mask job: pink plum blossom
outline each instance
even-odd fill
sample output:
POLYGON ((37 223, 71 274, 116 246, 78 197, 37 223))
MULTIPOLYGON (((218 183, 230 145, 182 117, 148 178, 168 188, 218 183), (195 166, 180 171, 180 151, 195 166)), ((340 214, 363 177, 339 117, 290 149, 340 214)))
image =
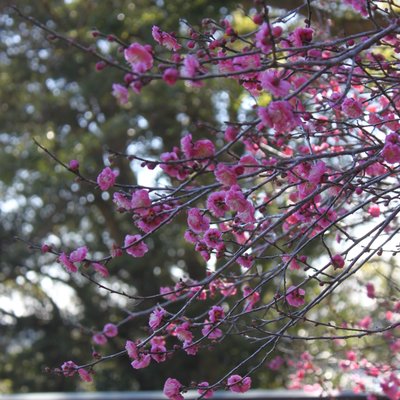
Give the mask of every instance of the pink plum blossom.
POLYGON ((123 252, 121 248, 119 247, 114 243, 111 250, 110 255, 111 253, 112 258, 121 257, 123 254, 123 252))
POLYGON ((58 259, 60 263, 64 266, 67 271, 71 273, 74 273, 78 271, 78 267, 73 263, 65 253, 61 253, 58 259))
POLYGON ((132 82, 131 82, 129 86, 136 94, 140 94, 143 86, 142 82, 140 80, 136 80, 132 82))
POLYGON ((70 253, 69 258, 71 262, 81 262, 86 258, 88 250, 86 246, 85 246, 77 248, 75 251, 74 251, 70 253))
POLYGON ((181 46, 176 40, 173 36, 163 31, 157 26, 153 26, 152 29, 152 35, 155 41, 161 45, 164 46, 169 50, 178 51, 181 47, 181 46))
POLYGON ((342 106, 342 110, 345 115, 351 118, 358 118, 362 116, 363 114, 363 110, 362 103, 359 101, 355 99, 351 98, 347 98, 343 101, 342 106))
POLYGON ((103 331, 104 335, 110 338, 118 335, 118 328, 115 324, 109 323, 104 326, 103 331))
POLYGON ((385 161, 391 164, 398 163, 400 162, 400 144, 386 143, 383 148, 382 155, 385 161))
POLYGON ((209 228, 210 224, 210 220, 208 217, 204 216, 202 212, 198 209, 196 208, 192 208, 188 210, 188 215, 187 222, 189 227, 192 231, 196 233, 200 233, 205 231, 209 228))
POLYGON ((236 139, 239 132, 239 129, 231 125, 227 125, 229 126, 225 129, 224 136, 225 141, 229 142, 233 142, 236 139))
POLYGON ((141 237, 142 236, 137 234, 135 235, 126 235, 124 242, 124 247, 126 248, 126 252, 133 257, 143 257, 148 251, 148 247, 142 240, 140 243, 141 237))
POLYGON ((323 176, 326 172, 327 168, 326 169, 326 164, 322 161, 320 161, 315 164, 312 167, 307 177, 308 181, 313 184, 318 184, 320 183, 323 176))
POLYGON ((168 378, 165 383, 164 385, 163 392, 166 397, 170 400, 184 400, 184 398, 180 393, 182 386, 182 384, 177 380, 173 378, 168 378))
MULTIPOLYGON (((119 325, 109 323, 92 336, 93 360, 84 362, 89 366, 126 352, 133 369, 139 369, 165 361, 178 352, 194 355, 201 350, 213 350, 215 343, 232 334, 261 338, 262 332, 257 332, 259 317, 283 327, 286 308, 300 318, 287 323, 303 323, 303 315, 342 280, 343 272, 329 270, 345 268, 349 249, 360 257, 360 266, 369 259, 362 257, 366 250, 351 229, 357 215, 371 225, 371 242, 381 232, 390 238, 396 227, 398 170, 400 162, 399 75, 396 63, 400 50, 398 34, 399 21, 381 7, 364 0, 343 0, 362 15, 377 16, 376 30, 328 38, 323 25, 304 19, 304 27, 294 27, 303 10, 297 9, 285 16, 270 12, 265 2, 256 0, 250 15, 256 23, 255 31, 236 31, 229 17, 221 22, 205 19, 201 28, 189 28, 184 34, 185 50, 173 35, 153 25, 152 34, 155 41, 170 51, 155 57, 151 46, 133 43, 128 46, 110 34, 107 39, 119 46, 118 50, 125 58, 125 75, 121 84, 113 84, 112 93, 121 104, 129 103, 131 89, 138 93, 162 78, 165 84, 201 84, 199 80, 228 79, 239 88, 231 94, 247 91, 245 104, 241 108, 242 98, 230 99, 222 84, 210 85, 208 94, 219 93, 208 102, 221 108, 212 125, 207 123, 207 109, 191 116, 190 105, 182 103, 181 112, 189 115, 188 123, 178 118, 180 142, 156 159, 157 148, 143 147, 141 154, 133 155, 118 153, 110 157, 111 166, 98 170, 97 185, 103 191, 113 189, 113 200, 122 219, 129 219, 142 234, 125 235, 124 245, 105 239, 110 246, 108 255, 95 255, 100 262, 91 262, 86 245, 61 254, 44 243, 42 250, 46 259, 58 254, 58 261, 68 272, 77 272, 81 267, 108 277, 107 265, 124 262, 114 258, 126 253, 134 257, 142 257, 150 250, 145 242, 150 235, 171 221, 188 218, 185 238, 205 261, 202 270, 186 272, 173 286, 160 288, 160 294, 142 293, 152 303, 162 299, 166 308, 142 304, 138 310, 140 315, 147 315, 149 327, 134 341, 125 341, 125 351, 115 348, 111 355, 100 355, 96 349, 118 335, 119 325), (154 175, 154 182, 145 186, 135 181, 116 184, 117 172, 112 170, 114 157, 119 162, 133 161, 154 175), (330 259, 325 266, 301 254, 328 233, 337 241, 339 255, 325 246, 324 253, 330 259), (320 296, 307 292, 315 300, 306 304, 306 284, 311 278, 321 285, 320 296), (263 315, 278 284, 281 291, 273 297, 283 312, 263 315), (312 22, 322 35, 314 42, 312 22), (265 91, 273 96, 265 105, 265 91), (369 222, 372 218, 382 219, 381 224, 369 222), (284 290, 278 273, 283 271, 284 290), (283 26, 290 31, 282 37, 283 26), (289 287, 285 282, 300 282, 289 287)), ((339 368, 354 380, 354 392, 364 391, 369 381, 377 383, 390 398, 400 400, 400 377, 394 360, 367 359, 361 350, 349 351, 351 344, 332 332, 339 368)), ((400 314, 400 302, 390 298, 381 284, 376 294, 374 285, 361 276, 364 296, 375 299, 373 307, 349 321, 336 324, 341 329, 360 327, 370 334, 371 326, 382 327, 382 341, 393 355, 400 351, 400 341, 396 328, 400 314)), ((211 397, 214 386, 242 394, 251 388, 251 378, 235 374, 243 367, 253 367, 239 360, 233 370, 215 384, 190 382, 185 388, 177 379, 167 378, 163 392, 171 400, 182 400, 185 389, 197 389, 201 397, 211 397)), ((293 370, 289 386, 309 390, 317 387, 308 383, 321 369, 309 353, 292 357, 276 357, 266 364, 273 371, 284 365, 293 370)), ((81 368, 71 360, 61 365, 61 373, 66 376, 79 375, 84 381, 91 382, 95 370, 81 368)), ((97 64, 97 70, 119 65, 114 53, 97 64)), ((66 167, 79 180, 87 180, 79 172, 79 162, 72 159, 66 167)), ((165 241, 171 244, 181 229, 162 229, 165 241)), ((166 144, 170 135, 168 127, 150 126, 148 134, 158 135, 164 130, 166 144)), ((391 252, 389 243, 385 251, 376 241, 377 257, 391 252)), ((129 316, 121 322, 127 330, 134 321, 129 316)), ((314 317, 330 321, 330 315, 318 315, 318 309, 314 317)), ((161 112, 176 117, 167 105, 161 112)), ((175 256, 187 259, 182 249, 175 256)), ((315 356, 316 362, 330 361, 315 356)))
POLYGON ((400 123, 396 115, 392 113, 389 113, 385 115, 385 126, 389 129, 393 131, 396 131, 400 129, 400 123))
POLYGON ((237 263, 241 266, 248 269, 249 268, 251 268, 254 262, 254 260, 253 256, 246 254, 245 254, 237 258, 237 263))
POLYGON ((143 46, 138 43, 134 43, 124 50, 125 60, 130 64, 133 72, 138 73, 143 73, 147 71, 152 68, 153 64, 153 57, 152 55, 146 46, 143 46))
POLYGON ((129 198, 125 195, 119 192, 114 192, 113 195, 113 200, 117 207, 121 210, 130 210, 131 208, 131 202, 129 198))
POLYGON ((247 54, 242 56, 238 56, 233 59, 233 65, 235 71, 242 71, 244 74, 238 75, 236 79, 243 79, 242 85, 250 94, 255 95, 259 95, 259 86, 256 81, 258 73, 254 72, 244 72, 248 70, 260 68, 261 64, 261 59, 259 54, 247 54))
POLYGON ((93 378, 91 374, 86 370, 82 368, 78 370, 78 374, 79 374, 82 380, 89 383, 93 381, 93 378))
POLYGON ((151 357, 149 354, 145 354, 141 353, 137 356, 139 357, 132 362, 131 363, 132 368, 137 369, 141 369, 145 368, 149 366, 151 362, 151 357))
POLYGON ((234 168, 231 166, 221 163, 220 162, 214 172, 216 178, 218 182, 227 187, 234 185, 237 183, 237 176, 234 168))
POLYGON ((154 230, 162 223, 167 219, 169 215, 167 212, 171 210, 171 206, 167 204, 162 204, 160 205, 156 205, 150 208, 146 215, 142 215, 140 219, 136 220, 136 224, 140 229, 146 233, 152 232, 154 230))
POLYGON ((327 228, 337 217, 337 215, 335 211, 331 209, 327 209, 326 207, 322 207, 318 209, 318 215, 319 213, 318 220, 318 226, 323 229, 327 228))
POLYGON ((50 252, 52 250, 52 246, 48 244, 44 243, 43 243, 41 247, 41 252, 44 254, 50 252))
POLYGON ((275 101, 270 103, 267 107, 258 107, 258 114, 261 120, 262 124, 268 127, 273 128, 279 133, 288 133, 290 132, 299 125, 299 120, 295 115, 292 107, 289 102, 285 101, 275 101))
POLYGON ((286 96, 289 92, 291 88, 291 84, 287 81, 280 78, 276 70, 268 71, 262 72, 259 76, 260 82, 261 80, 261 85, 263 89, 269 92, 274 96, 278 97, 282 97, 286 96))
POLYGON ((332 257, 332 262, 333 266, 335 269, 339 268, 339 269, 344 267, 345 263, 344 259, 343 258, 340 254, 337 254, 332 257))
POLYGON ((215 146, 210 140, 206 139, 200 140, 193 142, 191 134, 186 134, 181 140, 181 147, 184 154, 186 158, 190 159, 195 158, 208 158, 213 156, 215 152, 215 146))
POLYGON ((163 336, 154 336, 150 341, 151 345, 156 345, 165 346, 166 344, 165 337, 163 336))
POLYGON ((71 159, 73 160, 70 160, 68 165, 71 170, 75 171, 79 170, 79 161, 75 159, 71 159))
POLYGON ((197 299, 201 301, 207 299, 207 292, 206 290, 202 290, 201 286, 194 286, 190 288, 190 292, 194 295, 198 295, 197 298, 197 299))
POLYGON ((179 160, 178 154, 174 151, 175 152, 168 152, 160 154, 160 158, 164 163, 160 164, 160 168, 167 174, 172 177, 174 177, 180 180, 186 179, 189 174, 188 170, 185 166, 175 163, 168 164, 170 161, 174 162, 179 160))
POLYGON ((368 213, 373 217, 375 218, 380 216, 381 211, 379 205, 377 204, 372 204, 368 209, 368 213))
POLYGON ((99 273, 104 277, 108 277, 109 276, 109 272, 106 267, 102 264, 100 263, 96 263, 96 262, 91 264, 93 269, 99 273))
POLYGON ((146 216, 149 212, 149 208, 150 208, 152 203, 147 190, 143 189, 141 189, 133 192, 130 204, 131 208, 137 214, 142 216, 146 216))
POLYGON ((202 256, 205 261, 209 261, 210 259, 210 250, 204 242, 205 241, 200 241, 196 243, 195 247, 195 251, 196 251, 202 256))
POLYGON ((227 205, 232 211, 243 212, 245 211, 250 203, 248 201, 245 197, 239 186, 235 185, 230 188, 230 190, 226 192, 225 201, 227 205))
POLYGON ((275 371, 279 370, 282 365, 284 365, 284 360, 281 356, 277 356, 271 360, 268 364, 268 368, 274 371, 275 371))
POLYGON ((366 286, 367 292, 367 296, 372 299, 374 299, 376 296, 375 290, 375 286, 371 283, 367 283, 366 286))
POLYGON ((272 49, 271 34, 269 26, 267 23, 263 23, 260 27, 258 31, 255 36, 255 44, 257 48, 261 49, 262 52, 267 53, 272 49))
POLYGON ((175 68, 168 68, 164 70, 162 78, 167 85, 172 86, 176 83, 179 76, 179 71, 175 68))
POLYGON ((285 263, 289 263, 289 268, 293 270, 299 270, 300 268, 300 266, 295 258, 293 258, 289 255, 284 255, 283 254, 282 259, 285 263))
MULTIPOLYGON (((172 293, 170 292, 174 292, 175 289, 170 287, 160 287, 160 294, 163 295, 164 298, 168 300, 174 300, 178 297, 176 293, 172 293)), ((178 294, 179 296, 179 293, 178 294)))
POLYGON ((249 154, 246 155, 242 156, 239 161, 239 165, 243 166, 244 168, 243 174, 247 174, 254 173, 260 170, 258 169, 259 164, 257 160, 253 155, 249 154))
POLYGON ((397 378, 393 379, 392 380, 392 375, 391 377, 384 379, 384 381, 380 383, 381 388, 385 395, 391 400, 398 400, 400 396, 400 382, 397 378))
POLYGON ((254 306, 260 299, 260 294, 256 291, 254 291, 251 287, 247 286, 246 286, 242 289, 243 295, 245 298, 244 307, 244 311, 251 311, 254 307, 254 306))
POLYGON ((166 361, 167 351, 166 347, 164 345, 156 344, 152 344, 150 352, 151 352, 151 358, 158 363, 164 362, 166 361))
POLYGON ((160 325, 164 316, 165 316, 166 312, 162 307, 158 307, 150 314, 149 323, 150 328, 153 330, 157 329, 160 325))
POLYGON ((311 181, 307 181, 298 185, 297 193, 300 199, 304 199, 317 189, 317 185, 311 182, 311 181))
POLYGON ((128 340, 127 342, 126 340, 125 348, 129 357, 135 359, 137 359, 139 356, 138 350, 136 344, 132 341, 128 340))
POLYGON ((295 286, 290 286, 287 290, 286 299, 287 303, 292 306, 294 307, 298 307, 304 304, 305 303, 305 299, 304 298, 305 292, 304 290, 300 288, 296 288, 295 286))
POLYGON ((187 242, 195 244, 199 241, 199 236, 190 230, 186 230, 184 234, 184 237, 187 242))
POLYGON ((215 340, 220 338, 223 334, 223 332, 218 328, 213 327, 213 324, 211 323, 207 320, 205 320, 204 325, 204 326, 201 331, 202 335, 206 337, 211 340, 215 340))
POLYGON ((225 313, 223 308, 220 306, 212 306, 208 313, 210 322, 215 323, 219 321, 225 317, 225 313))
POLYGON ((229 211, 229 207, 226 205, 225 200, 226 192, 224 191, 218 191, 210 194, 207 200, 207 207, 210 212, 216 217, 224 217, 225 213, 229 211))
POLYGON ((386 136, 385 140, 385 144, 382 153, 382 155, 385 161, 392 164, 400 162, 400 143, 399 134, 393 132, 386 136))
POLYGON ((212 228, 210 228, 205 232, 204 237, 204 241, 208 247, 216 249, 222 244, 221 234, 219 230, 212 228))
POLYGON ((121 105, 127 104, 129 100, 129 93, 128 89, 120 84, 113 84, 112 87, 112 94, 117 100, 121 105))
POLYGON ((246 392, 250 389, 251 385, 252 382, 250 377, 247 377, 243 378, 239 375, 232 375, 228 378, 227 382, 229 389, 233 392, 242 393, 246 392))
POLYGON ((115 184, 115 181, 118 174, 111 169, 110 167, 105 167, 98 176, 97 178, 97 182, 101 190, 105 191, 107 190, 115 184))
POLYGON ((193 345, 191 341, 185 341, 182 346, 184 351, 189 355, 194 356, 198 353, 199 347, 198 345, 193 345))
POLYGON ((371 317, 369 315, 363 318, 359 321, 358 321, 357 325, 362 328, 367 329, 369 329, 372 323, 373 322, 371 317))
POLYGON ((239 221, 245 224, 251 224, 256 222, 255 213, 255 209, 253 205, 248 201, 247 200, 247 204, 245 210, 242 211, 237 214, 237 219, 238 217, 239 221))
POLYGON ((193 334, 190 330, 190 324, 189 322, 185 322, 175 327, 174 334, 180 341, 184 342, 191 343, 193 339, 193 334))
POLYGON ((104 334, 100 333, 97 333, 92 336, 92 338, 93 342, 98 345, 103 345, 107 343, 107 338, 104 334))
POLYGON ((295 47, 302 47, 312 42, 314 30, 310 28, 307 28, 297 27, 290 36, 292 42, 295 47))
POLYGON ((210 384, 206 381, 205 381, 198 384, 199 390, 198 388, 198 393, 203 396, 203 398, 207 399, 212 397, 214 393, 215 392, 211 389, 208 389, 209 385, 210 384))
POLYGON ((62 364, 61 369, 63 373, 64 376, 71 377, 77 372, 78 366, 72 361, 67 361, 62 364))
POLYGON ((183 76, 187 78, 192 78, 196 76, 200 69, 200 64, 198 59, 195 55, 191 54, 188 54, 185 58, 183 63, 183 67, 181 71, 182 76, 183 76))

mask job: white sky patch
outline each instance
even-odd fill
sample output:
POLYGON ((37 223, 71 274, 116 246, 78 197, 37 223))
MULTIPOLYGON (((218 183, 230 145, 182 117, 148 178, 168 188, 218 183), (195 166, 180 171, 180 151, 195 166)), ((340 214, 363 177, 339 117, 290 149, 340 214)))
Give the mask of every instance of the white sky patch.
POLYGON ((209 271, 214 272, 215 272, 216 268, 217 259, 215 254, 213 253, 210 254, 210 258, 207 262, 206 266, 209 271))
POLYGON ((0 205, 0 210, 6 213, 12 212, 17 210, 19 206, 19 204, 17 200, 13 199, 9 199, 4 202, 1 202, 0 205))
POLYGON ((150 169, 146 167, 142 167, 141 164, 142 162, 138 160, 133 160, 130 164, 131 168, 135 173, 138 185, 146 187, 151 187, 155 186, 158 177, 162 171, 158 166, 154 169, 150 169))
POLYGON ((55 304, 63 311, 68 311, 68 314, 79 315, 80 309, 76 303, 75 299, 76 297, 74 290, 66 284, 61 282, 55 281, 49 277, 42 277, 40 280, 40 285, 43 290, 50 295, 55 304))
POLYGON ((102 53, 104 53, 108 54, 110 52, 111 48, 110 42, 104 39, 101 39, 97 40, 97 45, 102 53))
POLYGON ((228 92, 224 91, 219 91, 212 95, 212 99, 214 106, 216 110, 216 115, 215 115, 217 120, 221 125, 225 123, 225 122, 229 120, 229 116, 228 109, 230 102, 230 100, 228 92))
POLYGON ((185 275, 185 273, 183 269, 177 266, 172 266, 171 269, 171 275, 177 280, 183 279, 185 275))
MULTIPOLYGON (((131 168, 135 173, 138 185, 145 186, 154 187, 158 181, 158 186, 166 186, 170 183, 168 179, 158 179, 162 173, 161 167, 157 166, 153 169, 151 169, 146 166, 142 166, 142 161, 138 160, 133 160, 130 164, 131 168)), ((128 146, 127 151, 128 155, 140 155, 141 157, 153 161, 151 160, 157 161, 155 158, 146 156, 146 149, 143 143, 137 142, 139 143, 133 143, 128 146)), ((162 148, 162 139, 158 137, 151 139, 151 148, 158 150, 162 148)))
POLYGON ((24 297, 19 292, 15 291, 13 291, 10 295, 6 296, 0 296, 0 299, 1 309, 7 312, 9 312, 13 314, 17 317, 21 317, 28 314, 25 306, 24 303, 24 297))
POLYGON ((257 104, 255 100, 252 96, 248 95, 247 95, 243 97, 238 113, 238 120, 241 124, 242 123, 246 122, 248 118, 247 117, 248 112, 252 111, 255 104, 256 105, 257 104))

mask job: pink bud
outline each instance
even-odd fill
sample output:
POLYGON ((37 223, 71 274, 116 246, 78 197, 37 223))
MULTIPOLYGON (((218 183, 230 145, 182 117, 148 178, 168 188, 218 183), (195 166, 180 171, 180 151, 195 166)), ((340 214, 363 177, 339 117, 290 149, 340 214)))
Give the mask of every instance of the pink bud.
POLYGON ((103 345, 107 343, 107 339, 106 336, 101 333, 98 333, 92 336, 92 341, 98 345, 103 345))
POLYGON ((107 65, 105 62, 101 61, 99 62, 97 62, 95 66, 96 71, 99 72, 103 70, 107 65))
POLYGON ((345 262, 343 258, 340 254, 337 254, 332 257, 332 262, 334 269, 341 268, 344 266, 345 262))
POLYGON ((118 328, 115 324, 109 323, 104 326, 103 331, 104 335, 108 337, 114 337, 118 335, 118 328))
POLYGON ((44 243, 41 247, 41 251, 42 253, 46 253, 51 251, 51 246, 44 243))
POLYGON ((70 160, 69 164, 69 168, 74 171, 77 171, 79 168, 79 162, 77 160, 73 159, 74 160, 70 160))
POLYGON ((282 27, 278 26, 276 26, 272 28, 272 34, 274 38, 278 38, 279 37, 282 35, 283 31, 282 27))
POLYGON ((177 69, 173 68, 168 68, 164 71, 163 75, 163 79, 167 84, 171 86, 175 84, 179 75, 179 73, 177 69))
POLYGON ((357 195, 361 195, 363 193, 363 189, 361 187, 357 187, 355 190, 355 192, 357 195))
POLYGON ((258 25, 261 25, 263 22, 263 16, 260 14, 255 14, 253 18, 253 22, 258 25))
POLYGON ((379 205, 375 204, 373 204, 369 207, 368 212, 373 218, 379 217, 380 213, 380 209, 379 205))

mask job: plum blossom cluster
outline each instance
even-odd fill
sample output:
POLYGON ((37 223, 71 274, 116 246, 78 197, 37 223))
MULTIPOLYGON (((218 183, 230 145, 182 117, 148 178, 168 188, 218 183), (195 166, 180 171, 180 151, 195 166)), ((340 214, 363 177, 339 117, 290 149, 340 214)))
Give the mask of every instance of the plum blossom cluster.
MULTIPOLYGON (((282 344, 292 346, 291 342, 329 339, 344 357, 337 360, 342 376, 359 371, 376 379, 384 393, 391 399, 398 399, 400 394, 399 359, 380 364, 367 352, 363 356, 352 348, 351 340, 380 334, 387 349, 398 351, 399 308, 392 298, 383 299, 372 281, 362 282, 370 261, 398 252, 398 216, 400 212, 400 89, 399 84, 400 21, 388 3, 365 0, 344 2, 374 23, 375 30, 347 36, 330 37, 324 26, 313 20, 293 25, 289 18, 272 18, 268 8, 256 1, 249 32, 241 32, 233 17, 222 21, 204 20, 201 32, 190 26, 182 38, 153 26, 153 44, 131 43, 123 48, 121 66, 126 72, 122 81, 113 85, 112 93, 122 105, 156 79, 170 86, 185 80, 190 90, 201 90, 212 78, 238 86, 245 100, 235 118, 210 128, 193 126, 190 131, 177 132, 176 146, 165 150, 156 160, 117 152, 113 156, 139 161, 144 171, 155 170, 164 177, 165 186, 144 187, 121 181, 113 165, 102 168, 95 180, 85 179, 102 191, 111 191, 116 211, 122 213, 131 224, 131 230, 100 259, 90 258, 86 246, 67 252, 43 249, 58 254, 58 260, 70 274, 77 272, 81 264, 90 265, 105 278, 108 274, 105 264, 126 253, 133 258, 146 257, 152 248, 151 235, 178 220, 186 224, 182 234, 204 266, 201 280, 186 276, 151 296, 140 298, 152 304, 145 311, 144 336, 139 338, 122 338, 119 334, 119 324, 129 324, 129 318, 116 325, 110 323, 92 335, 93 346, 106 346, 110 338, 120 345, 134 370, 170 360, 178 351, 191 358, 234 335, 255 344, 251 355, 235 364, 213 382, 202 380, 181 383, 176 376, 166 379, 163 392, 170 400, 183 400, 185 390, 194 389, 204 398, 210 398, 218 388, 242 394, 251 388, 252 381, 248 373, 260 369, 295 371, 289 377, 289 387, 323 391, 323 373, 311 351, 290 357, 273 353, 282 344), (350 321, 327 311, 336 304, 354 306, 354 296, 348 296, 346 281, 362 287, 362 295, 374 303, 376 312, 355 314, 350 321), (385 307, 385 316, 378 312, 378 306, 385 307)), ((69 361, 61 366, 65 377, 78 373, 85 380, 91 379, 90 370, 69 361)), ((84 180, 83 166, 73 159, 68 169, 84 180)), ((365 377, 353 380, 355 391, 366 391, 368 386, 365 377)), ((302 7, 313 16, 311 1, 302 7)), ((89 367, 108 359, 99 357, 89 367)), ((292 13, 305 12, 301 7, 292 13)))

